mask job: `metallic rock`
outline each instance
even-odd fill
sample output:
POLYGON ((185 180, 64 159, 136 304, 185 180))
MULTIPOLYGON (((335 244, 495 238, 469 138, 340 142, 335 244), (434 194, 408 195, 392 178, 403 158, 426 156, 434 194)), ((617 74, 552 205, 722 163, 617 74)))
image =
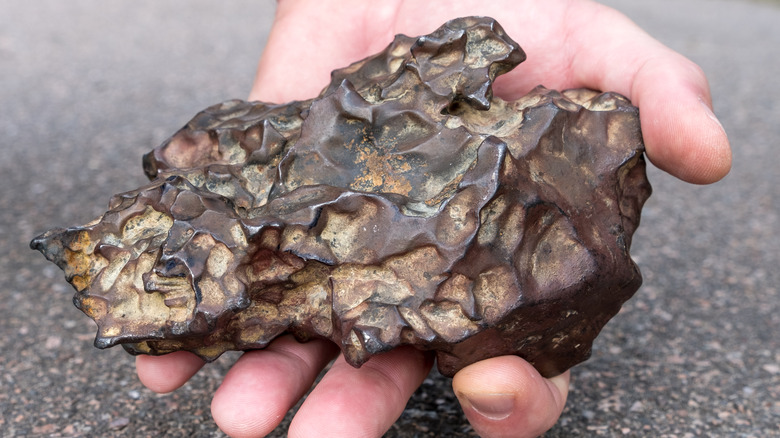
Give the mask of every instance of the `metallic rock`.
POLYGON ((285 332, 300 339, 325 338, 338 344, 349 362, 358 367, 373 355, 405 344, 436 351, 440 372, 448 376, 476 360, 513 353, 530 361, 544 376, 553 376, 586 359, 597 333, 641 284, 641 276, 628 251, 650 188, 646 178, 638 111, 623 96, 580 89, 558 92, 539 87, 517 101, 507 102, 492 96, 493 79, 525 60, 525 54, 493 19, 471 17, 452 20, 430 35, 414 38, 399 35, 383 52, 332 73, 332 81, 316 99, 279 105, 234 100, 207 108, 161 146, 143 157, 144 170, 152 183, 113 198, 106 214, 85 226, 48 231, 30 244, 59 266, 77 291, 73 302, 99 325, 95 346, 102 348, 120 344, 131 353, 163 354, 185 349, 211 361, 225 351, 262 348, 285 332))

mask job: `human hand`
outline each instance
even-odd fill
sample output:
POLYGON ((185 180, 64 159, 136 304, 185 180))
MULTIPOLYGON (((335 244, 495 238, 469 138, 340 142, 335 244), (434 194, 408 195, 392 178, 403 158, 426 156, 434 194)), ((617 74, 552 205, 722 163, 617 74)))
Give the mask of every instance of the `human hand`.
MULTIPOLYGON (((297 412, 289 428, 288 437, 330 436, 339 437, 381 437, 401 415, 408 400, 427 375, 433 363, 432 355, 410 347, 404 347, 373 357, 359 369, 352 368, 340 355, 297 412)), ((222 430, 232 437, 259 437, 267 435, 279 424, 287 412, 308 390, 319 373, 338 352, 336 345, 322 339, 300 344, 288 335, 275 340, 264 350, 246 352, 230 369, 212 400, 212 416, 222 430)), ((552 379, 543 379, 530 364, 516 356, 505 356, 486 360, 468 366, 454 376, 453 387, 467 417, 476 431, 487 437, 500 436, 535 437, 553 426, 563 409, 568 391, 569 371, 552 379)), ((141 382, 155 392, 162 393, 173 391, 182 385, 202 367, 203 361, 189 352, 178 352, 163 356, 138 356, 135 362, 141 382)))
POLYGON ((716 182, 729 172, 731 160, 730 147, 724 130, 712 112, 711 97, 706 77, 697 65, 658 42, 617 11, 587 0, 554 0, 550 1, 514 0, 487 1, 475 0, 409 2, 398 0, 373 3, 359 0, 306 2, 287 0, 280 1, 274 26, 259 66, 251 98, 274 102, 312 98, 329 82, 329 72, 382 50, 398 32, 413 36, 430 33, 446 21, 460 16, 479 15, 494 17, 527 54, 527 61, 499 78, 494 85, 494 94, 509 100, 517 99, 537 85, 559 90, 583 87, 623 94, 640 108, 640 120, 648 156, 655 165, 685 181, 699 184, 716 182))
MULTIPOLYGON (((727 137, 711 110, 711 100, 706 78, 696 65, 657 42, 616 11, 588 1, 547 0, 405 2, 398 0, 377 3, 354 0, 323 0, 316 2, 285 0, 278 4, 277 16, 249 98, 279 103, 316 96, 329 80, 329 72, 382 50, 398 32, 413 36, 427 34, 452 17, 475 15, 493 16, 527 53, 529 59, 511 72, 499 78, 494 87, 495 95, 514 100, 539 84, 554 89, 583 87, 620 92, 640 108, 640 117, 648 157, 657 166, 690 183, 711 183, 723 177, 730 168, 730 151, 727 137)), ((339 357, 298 411, 289 429, 289 436, 381 436, 400 415, 409 397, 425 377, 433 362, 430 355, 408 347, 374 357, 359 370, 351 367, 339 357)), ((217 424, 231 436, 262 436, 274 430, 285 414, 309 388, 319 372, 339 352, 333 343, 317 340, 302 344, 287 336, 276 340, 264 350, 245 353, 230 370, 212 401, 212 413, 217 424)), ((543 379, 528 363, 517 357, 500 357, 479 362, 461 370, 452 381, 454 389, 472 426, 483 436, 537 436, 551 427, 562 412, 568 389, 569 372, 552 379, 543 379)), ((203 364, 191 353, 182 352, 160 357, 138 356, 137 371, 144 385, 157 392, 170 392, 185 383, 203 364)))

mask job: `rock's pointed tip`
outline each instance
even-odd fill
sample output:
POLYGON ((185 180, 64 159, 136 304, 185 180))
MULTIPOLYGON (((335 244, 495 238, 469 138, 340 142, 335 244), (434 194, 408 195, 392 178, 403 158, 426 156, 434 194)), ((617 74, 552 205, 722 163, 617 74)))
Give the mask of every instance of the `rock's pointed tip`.
POLYGON ((60 228, 56 228, 47 231, 39 235, 32 239, 30 243, 30 247, 32 250, 36 250, 46 255, 49 253, 53 243, 60 241, 59 237, 67 230, 60 228))

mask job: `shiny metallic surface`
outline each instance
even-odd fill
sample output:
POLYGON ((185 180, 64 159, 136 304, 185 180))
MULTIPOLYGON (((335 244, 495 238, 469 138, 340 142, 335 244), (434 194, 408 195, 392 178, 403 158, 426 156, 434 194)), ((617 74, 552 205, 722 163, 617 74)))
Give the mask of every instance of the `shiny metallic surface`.
POLYGON ((144 157, 144 170, 152 182, 136 190, 114 196, 105 215, 84 226, 48 231, 31 244, 62 269, 77 292, 74 303, 99 325, 95 345, 102 348, 120 344, 133 353, 161 354, 187 349, 210 361, 226 351, 262 348, 282 333, 293 333, 300 339, 327 338, 339 345, 350 363, 358 367, 373 355, 403 344, 437 352, 439 370, 446 376, 475 361, 504 354, 519 354, 547 376, 555 375, 588 358, 593 338, 641 284, 641 276, 628 251, 650 188, 646 178, 638 111, 622 96, 585 90, 552 91, 540 87, 516 101, 506 102, 492 96, 492 81, 526 59, 521 49, 493 19, 472 17, 452 20, 430 35, 414 38, 399 35, 383 52, 333 73, 331 84, 315 99, 283 105, 230 101, 207 108, 161 146, 144 157))

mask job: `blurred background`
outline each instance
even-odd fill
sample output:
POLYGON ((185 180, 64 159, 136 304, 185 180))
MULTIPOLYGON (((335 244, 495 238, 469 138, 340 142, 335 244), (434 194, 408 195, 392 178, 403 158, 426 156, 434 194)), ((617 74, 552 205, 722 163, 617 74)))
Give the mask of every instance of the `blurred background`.
MULTIPOLYGON (((201 109, 223 100, 246 97, 272 20, 274 1, 209 2, 204 0, 152 1, 0 1, 0 312, 0 436, 222 436, 208 412, 211 396, 237 354, 227 354, 172 394, 158 396, 145 389, 135 377, 133 358, 119 348, 102 351, 92 348, 95 325, 71 304, 72 291, 59 269, 28 248, 29 239, 51 227, 85 223, 103 212, 111 195, 144 184, 140 156, 167 138, 201 109)), ((689 186, 653 168, 648 171, 655 192, 646 206, 632 251, 645 276, 645 284, 595 342, 593 358, 574 369, 569 403, 557 426, 545 436, 730 436, 757 437, 780 435, 780 262, 780 174, 778 167, 780 128, 780 1, 672 0, 610 0, 603 2, 622 11, 659 40, 697 62, 710 78, 715 109, 734 147, 734 166, 730 176, 711 186, 689 186)), ((433 373, 423 384, 387 437, 473 436, 446 379, 433 373)), ((284 424, 274 436, 284 436, 284 424)))

